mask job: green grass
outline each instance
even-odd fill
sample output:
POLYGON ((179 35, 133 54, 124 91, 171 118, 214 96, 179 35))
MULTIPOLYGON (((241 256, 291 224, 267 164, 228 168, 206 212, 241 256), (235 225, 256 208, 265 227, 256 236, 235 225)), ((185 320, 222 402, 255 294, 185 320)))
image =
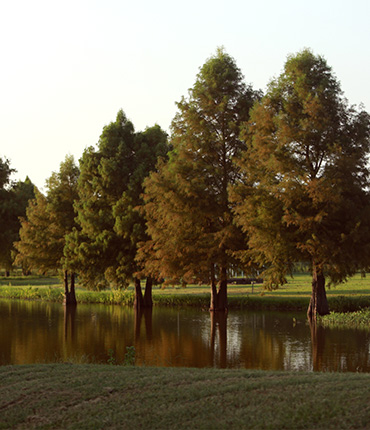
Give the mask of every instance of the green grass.
POLYGON ((39 286, 43 287, 48 286, 61 286, 61 281, 59 277, 53 276, 42 276, 32 275, 30 276, 18 276, 0 277, 0 286, 21 286, 19 287, 28 286, 39 286))
MULTIPOLYGON (((252 291, 252 285, 228 285, 228 291, 229 309, 277 310, 288 310, 303 311, 307 309, 311 293, 311 277, 307 274, 296 274, 293 279, 288 279, 288 284, 274 291, 266 291, 261 284, 254 286, 252 291)), ((58 278, 21 277, 13 278, 0 278, 0 297, 7 298, 15 298, 31 300, 44 300, 62 302, 63 298, 63 288, 58 278)), ((370 306, 370 277, 363 278, 357 274, 346 283, 327 289, 327 293, 330 309, 339 312, 355 311, 370 306)), ((205 309, 209 307, 210 297, 209 286, 190 285, 185 288, 177 287, 168 287, 164 289, 158 286, 153 288, 153 300, 155 305, 166 306, 192 306, 205 309)), ((104 291, 98 292, 85 290, 80 288, 76 290, 77 299, 79 303, 94 303, 128 305, 132 307, 134 299, 134 293, 132 285, 125 291, 104 291)))
POLYGON ((370 308, 362 309, 358 311, 352 312, 340 313, 336 312, 332 312, 328 315, 320 317, 319 321, 321 325, 325 327, 336 328, 346 327, 347 328, 353 328, 366 330, 370 331, 370 308))
POLYGON ((8 366, 0 367, 0 428, 5 429, 140 429, 265 429, 367 429, 370 421, 370 375, 350 373, 315 373, 273 372, 238 370, 128 367, 110 365, 44 364, 40 365, 8 366))

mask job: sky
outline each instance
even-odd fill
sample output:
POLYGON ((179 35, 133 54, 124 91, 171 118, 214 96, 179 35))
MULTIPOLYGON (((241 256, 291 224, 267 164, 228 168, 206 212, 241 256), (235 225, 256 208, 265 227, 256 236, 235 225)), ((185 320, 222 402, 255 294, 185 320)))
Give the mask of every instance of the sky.
POLYGON ((10 159, 11 167, 17 170, 11 179, 24 180, 27 175, 40 190, 45 190, 45 182, 70 153, 77 163, 85 148, 96 145, 104 126, 115 120, 117 112, 122 108, 138 132, 157 123, 167 131, 176 112, 176 105, 193 85, 200 67, 222 46, 235 60, 245 78, 245 82, 257 89, 265 90, 269 81, 280 74, 288 55, 309 47, 316 54, 324 57, 340 82, 343 91, 350 104, 362 105, 370 112, 370 24, 370 0, 190 0, 179 2, 175 0, 62 0, 0 0, 0 157, 10 159))

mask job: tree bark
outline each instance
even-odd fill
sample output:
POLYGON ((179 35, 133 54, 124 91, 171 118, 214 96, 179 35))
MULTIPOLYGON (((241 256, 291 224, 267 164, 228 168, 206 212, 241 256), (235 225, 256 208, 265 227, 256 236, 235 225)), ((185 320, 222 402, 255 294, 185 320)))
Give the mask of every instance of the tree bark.
POLYGON ((152 289, 153 281, 151 277, 147 277, 146 282, 144 297, 143 302, 144 307, 148 308, 152 308, 153 306, 152 293, 152 289))
POLYGON ((227 302, 227 272, 226 267, 221 267, 221 277, 218 290, 217 290, 215 277, 214 276, 214 268, 211 272, 211 296, 210 311, 219 311, 226 312, 228 303, 227 302))
POLYGON ((75 275, 73 272, 71 275, 71 287, 69 292, 68 277, 68 272, 66 269, 64 272, 64 290, 65 288, 64 299, 63 304, 67 306, 76 306, 77 302, 75 292, 75 275))
POLYGON ((317 315, 324 315, 329 314, 329 308, 325 288, 325 278, 323 274, 322 270, 317 264, 313 263, 312 293, 310 303, 308 308, 307 315, 310 320, 316 320, 317 315))
POLYGON ((214 266, 212 263, 211 268, 211 294, 210 307, 210 311, 213 311, 217 309, 218 305, 217 295, 217 291, 214 266))
POLYGON ((135 292, 134 307, 137 311, 138 310, 142 309, 144 305, 144 301, 141 287, 141 283, 139 278, 135 278, 134 282, 135 284, 135 292))
POLYGON ((69 296, 69 305, 77 305, 77 303, 75 291, 75 273, 72 272, 71 275, 71 282, 69 296))
POLYGON ((135 279, 135 293, 134 308, 138 310, 142 309, 143 308, 152 308, 153 304, 152 297, 152 285, 153 283, 152 278, 148 277, 146 280, 145 292, 143 296, 140 279, 136 278, 135 279))

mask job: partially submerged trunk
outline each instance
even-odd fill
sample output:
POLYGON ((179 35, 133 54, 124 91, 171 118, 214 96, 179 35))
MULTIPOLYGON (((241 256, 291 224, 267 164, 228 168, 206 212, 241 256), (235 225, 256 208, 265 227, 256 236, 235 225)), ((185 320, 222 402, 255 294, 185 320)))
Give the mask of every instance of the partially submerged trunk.
POLYGON ((210 311, 220 311, 224 312, 227 311, 227 305, 228 307, 227 298, 227 272, 226 267, 221 267, 221 275, 218 290, 217 288, 215 276, 214 272, 214 268, 212 266, 211 271, 211 294, 210 311))
POLYGON ((139 310, 143 308, 143 303, 144 303, 140 280, 139 278, 135 278, 134 283, 135 293, 134 304, 134 308, 138 310, 139 310))
POLYGON ((329 308, 326 294, 325 285, 325 278, 321 268, 316 264, 314 262, 312 270, 313 271, 312 284, 312 293, 309 306, 308 308, 307 315, 310 320, 316 320, 317 315, 324 315, 329 314, 329 308))
POLYGON ((140 279, 136 278, 135 279, 135 293, 134 308, 138 310, 142 309, 143 308, 152 308, 153 304, 152 297, 152 285, 153 283, 152 278, 148 277, 146 280, 146 284, 144 296, 142 292, 140 279))
POLYGON ((152 308, 153 306, 152 293, 152 289, 153 281, 151 277, 147 277, 146 282, 144 297, 143 303, 145 308, 152 308))
POLYGON ((71 278, 70 288, 69 290, 68 276, 68 272, 66 269, 64 272, 64 287, 65 289, 63 305, 73 306, 77 306, 77 302, 75 292, 75 273, 71 273, 70 279, 71 278))

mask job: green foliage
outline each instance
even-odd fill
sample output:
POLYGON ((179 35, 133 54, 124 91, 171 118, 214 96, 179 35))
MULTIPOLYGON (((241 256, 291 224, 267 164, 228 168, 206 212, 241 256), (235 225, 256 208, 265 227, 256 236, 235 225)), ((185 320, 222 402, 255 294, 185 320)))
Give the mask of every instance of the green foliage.
POLYGON ((113 349, 109 349, 108 352, 108 357, 109 357, 107 361, 108 364, 111 365, 115 365, 116 363, 116 359, 114 355, 114 351, 113 349))
POLYGON ((36 269, 42 272, 50 270, 62 269, 64 266, 64 256, 63 251, 65 244, 65 236, 75 225, 75 214, 73 206, 74 202, 77 197, 77 191, 76 187, 79 171, 72 156, 67 156, 64 162, 61 163, 59 172, 54 172, 47 181, 47 192, 45 197, 41 192, 36 191, 35 199, 30 201, 26 211, 26 217, 22 219, 20 233, 20 240, 14 244, 17 251, 15 262, 28 269, 36 269))
POLYGON ((338 82, 324 59, 306 50, 288 58, 281 75, 270 83, 267 94, 254 106, 249 124, 245 127, 243 137, 249 149, 242 154, 238 162, 243 178, 233 189, 233 199, 236 205, 237 221, 244 231, 248 241, 248 249, 239 255, 242 261, 251 258, 263 268, 266 286, 272 288, 285 283, 287 274, 291 273, 296 262, 306 262, 325 275, 335 284, 368 266, 370 261, 370 201, 367 189, 369 174, 367 162, 369 151, 370 122, 368 114, 349 106, 343 96, 338 82))
POLYGON ((126 288, 138 269, 135 259, 138 241, 146 240, 144 217, 135 209, 141 204, 142 183, 144 179, 155 167, 158 156, 165 156, 167 149, 167 136, 157 125, 136 134, 133 126, 121 109, 118 113, 115 121, 104 127, 97 148, 89 147, 84 153, 80 161, 81 173, 78 183, 78 199, 75 206, 78 216, 77 220, 79 228, 74 230, 68 237, 65 253, 69 266, 79 272, 81 281, 87 288, 99 290, 105 288, 126 288))
POLYGON ((128 366, 133 366, 135 365, 135 361, 136 351, 134 346, 127 346, 125 355, 123 365, 128 366))
POLYGON ((11 174, 15 172, 15 169, 14 169, 10 167, 10 162, 8 159, 0 157, 0 190, 6 189, 7 185, 8 187, 10 183, 10 178, 11 174))
POLYGON ((12 255, 14 251, 13 243, 19 239, 19 235, 20 223, 19 218, 25 216, 27 204, 29 200, 35 198, 34 187, 28 176, 25 181, 12 182, 9 177, 15 170, 11 168, 8 160, 2 160, 0 157, 0 241, 1 245, 0 252, 0 266, 9 271, 12 267, 13 259, 12 255))
POLYGON ((145 182, 145 211, 150 239, 141 247, 139 259, 145 266, 145 272, 157 279, 165 278, 166 283, 193 282, 199 281, 209 283, 214 278, 213 267, 217 268, 217 277, 221 279, 221 274, 235 259, 231 256, 230 251, 238 248, 241 238, 241 232, 234 224, 228 193, 228 186, 236 182, 239 176, 239 168, 232 163, 233 157, 241 151, 243 144, 239 137, 240 125, 249 118, 249 110, 255 100, 260 95, 243 83, 243 77, 233 58, 220 49, 201 68, 193 88, 189 90, 189 97, 177 103, 178 111, 172 123, 171 143, 173 148, 169 155, 169 160, 159 163, 158 172, 153 172, 145 182))

